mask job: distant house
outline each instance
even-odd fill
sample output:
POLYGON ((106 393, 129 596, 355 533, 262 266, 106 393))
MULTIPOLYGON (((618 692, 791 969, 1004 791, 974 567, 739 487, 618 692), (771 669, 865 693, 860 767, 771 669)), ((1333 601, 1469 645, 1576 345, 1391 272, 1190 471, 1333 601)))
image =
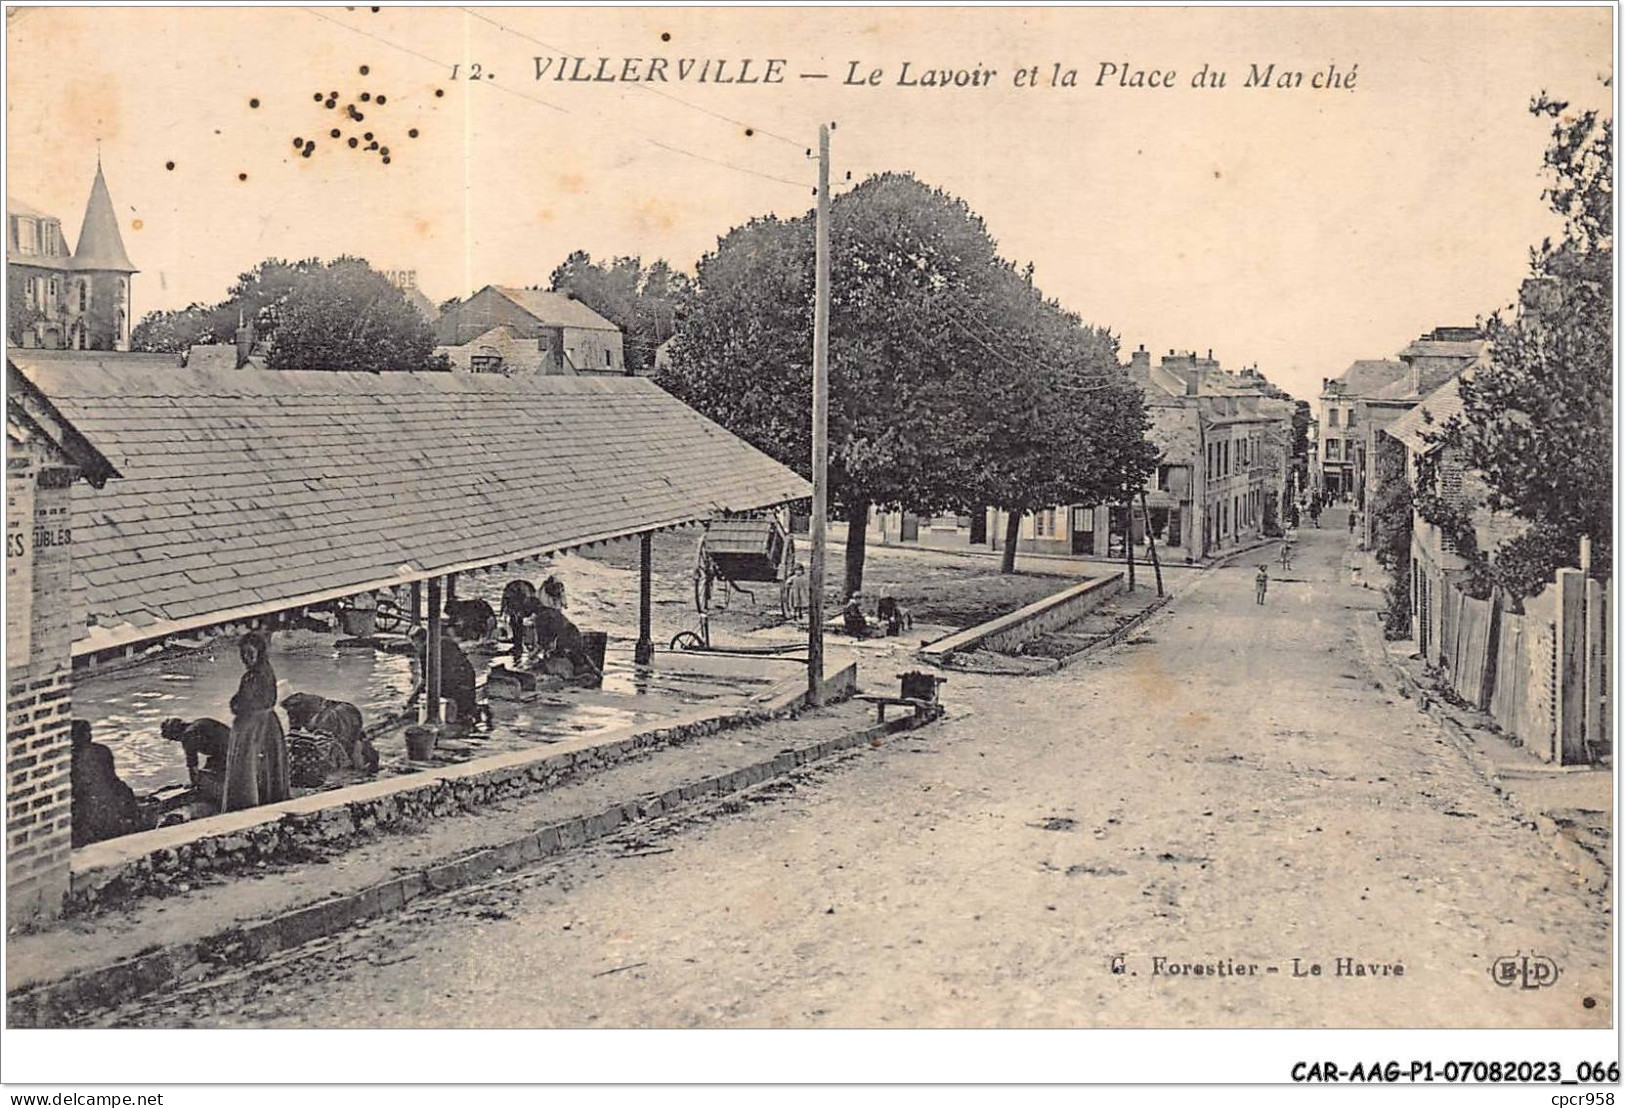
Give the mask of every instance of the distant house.
POLYGON ((623 337, 619 328, 578 300, 566 294, 491 285, 448 309, 435 322, 437 352, 447 354, 455 370, 466 372, 498 372, 510 375, 539 373, 552 375, 625 374, 623 337))
POLYGON ((1484 334, 1476 327, 1437 327, 1412 342, 1392 360, 1357 360, 1340 376, 1322 383, 1320 448, 1316 475, 1323 487, 1334 496, 1348 496, 1364 509, 1370 497, 1369 480, 1370 460, 1383 428, 1454 376, 1479 362, 1487 347, 1484 334))
POLYGON ((130 347, 132 277, 137 271, 126 252, 104 175, 99 162, 81 226, 77 248, 70 254, 59 218, 8 197, 7 282, 21 293, 21 318, 8 321, 8 336, 22 348, 128 351, 130 347))
POLYGON ((420 289, 417 282, 417 274, 415 270, 386 270, 382 273, 388 281, 402 293, 407 303, 417 310, 424 320, 432 324, 436 321, 439 315, 439 309, 420 289))
POLYGON ((657 372, 669 369, 672 363, 671 352, 675 336, 666 339, 655 348, 652 365, 652 371, 657 372))
MULTIPOLYGON (((1147 435, 1160 451, 1158 469, 1146 484, 1144 501, 1132 505, 1062 505, 1031 512, 1021 524, 1021 546, 1034 552, 1120 557, 1126 540, 1141 548, 1147 546, 1145 509, 1149 509, 1151 533, 1163 558, 1193 561, 1256 540, 1277 524, 1283 490, 1287 489, 1293 405, 1255 369, 1229 373, 1213 357, 1172 351, 1155 367, 1143 346, 1132 354, 1125 373, 1142 393, 1151 422, 1147 435)), ((995 550, 1002 546, 1006 515, 991 510, 986 535, 995 550)))

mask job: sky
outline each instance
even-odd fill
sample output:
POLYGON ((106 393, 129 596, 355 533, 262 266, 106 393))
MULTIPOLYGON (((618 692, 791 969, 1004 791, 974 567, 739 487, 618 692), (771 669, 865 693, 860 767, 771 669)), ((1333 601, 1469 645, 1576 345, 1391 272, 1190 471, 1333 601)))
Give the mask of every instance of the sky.
POLYGON ((569 251, 661 257, 688 271, 731 228, 761 214, 798 215, 812 206, 817 125, 831 121, 834 180, 903 169, 962 198, 985 219, 1006 258, 1035 266, 1036 283, 1086 320, 1112 329, 1127 350, 1210 350, 1227 367, 1250 365, 1304 399, 1356 359, 1389 357, 1432 326, 1467 324, 1514 299, 1533 243, 1559 230, 1541 198, 1541 161, 1550 125, 1526 110, 1542 89, 1581 105, 1609 106, 1613 32, 1610 8, 774 9, 257 8, 241 9, 8 9, 6 194, 58 216, 74 242, 99 154, 134 264, 134 313, 221 300, 235 276, 266 257, 361 255, 381 269, 410 269, 435 302, 491 284, 542 285, 569 251), (556 80, 556 75, 643 74, 662 57, 667 82, 556 80), (782 76, 778 82, 699 81, 706 59, 726 77, 782 76), (925 84, 931 70, 967 71, 962 86, 925 84), (1226 73, 1225 88, 1191 87, 1202 68, 1226 73), (1274 65, 1272 87, 1243 87, 1251 70, 1274 65), (1354 87, 1314 88, 1331 66, 1354 87), (1300 87, 1273 87, 1287 70, 1303 74, 1300 87))

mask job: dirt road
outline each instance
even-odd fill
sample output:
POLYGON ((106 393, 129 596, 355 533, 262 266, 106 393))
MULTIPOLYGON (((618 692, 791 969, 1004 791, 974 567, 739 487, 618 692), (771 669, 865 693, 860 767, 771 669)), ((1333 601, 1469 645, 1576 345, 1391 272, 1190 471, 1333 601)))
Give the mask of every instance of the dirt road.
POLYGON ((1341 581, 1342 526, 1305 532, 1295 569, 1272 584, 1265 607, 1255 605, 1252 564, 1210 573, 1124 645, 1092 662, 1045 678, 954 676, 944 691, 954 708, 947 722, 847 760, 735 811, 636 844, 602 847, 358 930, 224 983, 123 1011, 115 1022, 153 1026, 1340 1026, 1609 1026, 1609 914, 1360 652, 1353 623, 1378 596, 1341 581), (1536 954, 1553 958, 1562 976, 1543 989, 1498 986, 1489 970, 1498 957, 1536 954))

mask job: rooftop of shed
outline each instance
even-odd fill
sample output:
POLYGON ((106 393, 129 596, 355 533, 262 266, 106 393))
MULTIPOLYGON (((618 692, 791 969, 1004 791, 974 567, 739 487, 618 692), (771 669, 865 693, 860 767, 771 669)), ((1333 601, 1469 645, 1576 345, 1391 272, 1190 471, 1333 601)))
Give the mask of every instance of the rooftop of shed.
POLYGON ((85 653, 445 574, 486 567, 736 511, 762 508, 811 495, 806 481, 644 379, 404 373, 226 370, 154 365, 111 354, 42 357, 14 349, 7 360, 115 465, 124 479, 75 493, 75 587, 93 624, 74 652, 85 653))

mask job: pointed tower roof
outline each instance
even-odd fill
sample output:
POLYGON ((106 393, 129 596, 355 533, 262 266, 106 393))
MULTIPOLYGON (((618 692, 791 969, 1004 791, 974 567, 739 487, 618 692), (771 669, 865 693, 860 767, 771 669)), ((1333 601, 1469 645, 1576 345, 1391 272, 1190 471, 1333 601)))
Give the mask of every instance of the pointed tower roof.
POLYGON ((128 257, 119 231, 118 222, 99 161, 73 260, 73 267, 78 270, 98 270, 133 273, 138 271, 128 257))

